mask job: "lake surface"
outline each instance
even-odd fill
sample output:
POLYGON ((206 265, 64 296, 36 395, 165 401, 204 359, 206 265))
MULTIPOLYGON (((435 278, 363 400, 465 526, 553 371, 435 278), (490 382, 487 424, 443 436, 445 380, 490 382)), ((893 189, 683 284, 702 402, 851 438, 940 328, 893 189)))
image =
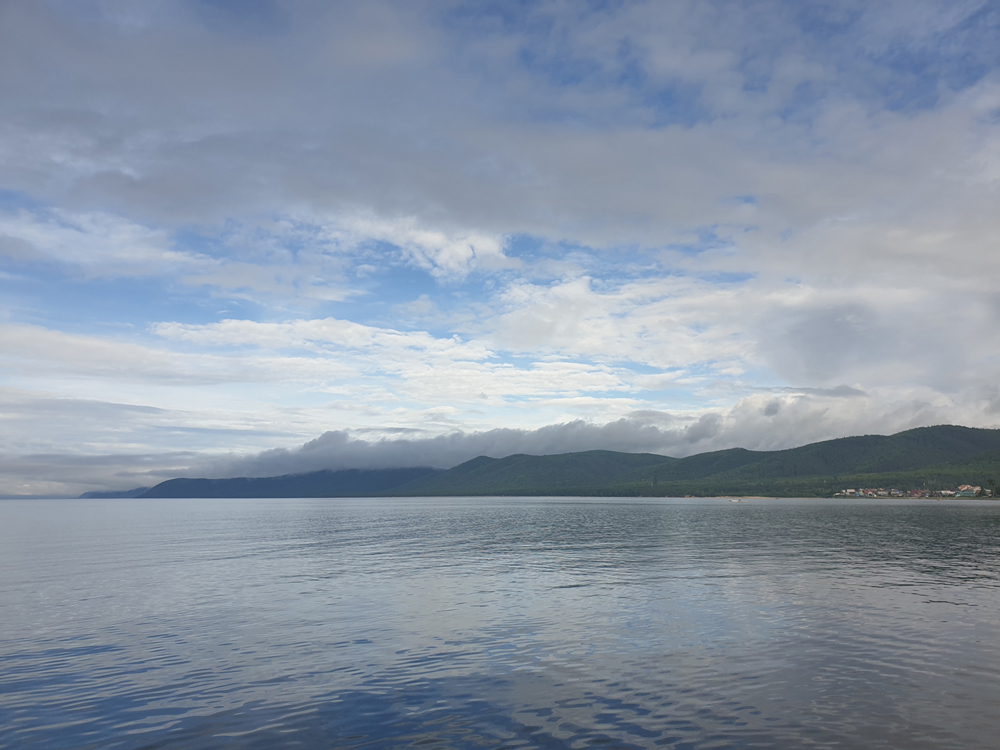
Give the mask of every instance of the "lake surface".
POLYGON ((1000 726, 1000 503, 981 501, 647 500, 462 498, 351 500, 104 500, 0 501, 0 748, 907 748, 996 748, 1000 726))

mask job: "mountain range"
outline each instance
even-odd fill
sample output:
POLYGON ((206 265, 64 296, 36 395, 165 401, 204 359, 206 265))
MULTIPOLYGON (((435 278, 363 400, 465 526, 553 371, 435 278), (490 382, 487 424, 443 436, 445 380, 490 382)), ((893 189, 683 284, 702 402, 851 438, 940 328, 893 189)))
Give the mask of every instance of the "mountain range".
POLYGON ((171 479, 155 486, 122 493, 86 493, 90 496, 134 496, 150 498, 199 498, 511 495, 536 496, 700 496, 745 495, 816 497, 829 496, 842 488, 881 487, 902 489, 947 489, 965 483, 995 488, 1000 475, 1000 430, 945 425, 912 429, 889 436, 871 435, 841 438, 778 451, 754 451, 736 448, 678 458, 646 453, 625 453, 600 450, 544 456, 518 454, 499 459, 481 456, 446 470, 423 467, 329 470, 272 477, 215 479, 171 479))

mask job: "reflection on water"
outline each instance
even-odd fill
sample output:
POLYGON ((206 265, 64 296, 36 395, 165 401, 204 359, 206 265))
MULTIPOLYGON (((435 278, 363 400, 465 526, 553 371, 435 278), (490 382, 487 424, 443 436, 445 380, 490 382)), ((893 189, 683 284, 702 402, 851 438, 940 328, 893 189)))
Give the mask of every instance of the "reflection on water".
POLYGON ((865 748, 992 748, 1000 726, 995 704, 1000 691, 1000 505, 988 502, 631 500, 581 499, 397 499, 389 500, 228 500, 0 501, 0 746, 49 748, 494 747, 865 748))

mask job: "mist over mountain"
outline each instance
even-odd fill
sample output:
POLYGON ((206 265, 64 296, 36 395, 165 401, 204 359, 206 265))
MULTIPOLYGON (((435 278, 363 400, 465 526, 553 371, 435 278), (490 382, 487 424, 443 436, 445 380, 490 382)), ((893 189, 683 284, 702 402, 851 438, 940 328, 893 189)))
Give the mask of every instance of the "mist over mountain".
POLYGON ((628 453, 600 450, 550 455, 516 454, 497 459, 482 455, 446 470, 423 467, 416 468, 321 471, 261 478, 195 479, 170 479, 143 493, 141 497, 295 497, 499 495, 608 495, 759 494, 797 496, 827 496, 851 483, 866 486, 891 486, 901 489, 945 489, 969 482, 991 487, 1000 477, 1000 431, 951 426, 937 426, 907 431, 890 436, 871 435, 837 439, 780 451, 721 450, 679 458, 647 453, 628 453))

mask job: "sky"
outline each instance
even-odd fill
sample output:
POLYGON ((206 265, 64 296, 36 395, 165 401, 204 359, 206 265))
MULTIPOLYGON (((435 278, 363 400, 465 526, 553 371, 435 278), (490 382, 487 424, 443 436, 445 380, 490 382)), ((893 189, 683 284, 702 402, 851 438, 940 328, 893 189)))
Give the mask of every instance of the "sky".
POLYGON ((996 0, 729 0, 476 2, 255 0, 5 0, 0 15, 0 495, 66 495, 146 486, 177 476, 262 476, 320 469, 456 464, 476 456, 609 449, 680 456, 735 446, 766 451, 856 434, 884 434, 937 423, 1000 428, 1000 3, 996 0))

